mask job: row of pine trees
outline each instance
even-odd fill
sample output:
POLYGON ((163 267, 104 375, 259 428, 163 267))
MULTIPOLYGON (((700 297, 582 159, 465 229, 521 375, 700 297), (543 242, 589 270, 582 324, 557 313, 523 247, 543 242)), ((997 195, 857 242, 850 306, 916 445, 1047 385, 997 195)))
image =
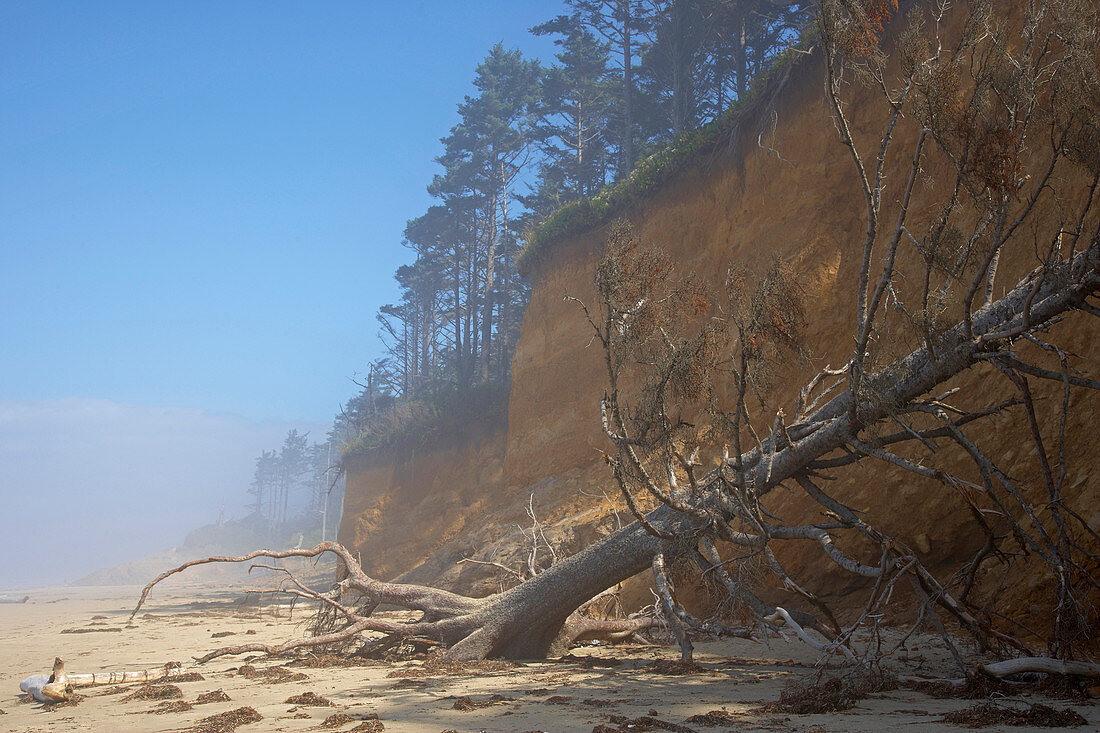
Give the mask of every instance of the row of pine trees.
POLYGON ((547 67, 497 43, 475 70, 474 92, 458 105, 460 120, 441 141, 438 172, 427 188, 437 202, 406 226, 403 242, 415 256, 394 275, 401 289, 401 301, 383 307, 378 316, 387 356, 372 365, 362 393, 350 402, 345 415, 371 415, 378 402, 409 401, 483 385, 506 383, 529 289, 515 267, 524 237, 538 222, 566 203, 591 197, 630 174, 637 162, 672 140, 717 116, 746 94, 752 80, 799 32, 811 4, 786 0, 567 0, 568 12, 530 29, 532 33, 552 36, 558 49, 555 64, 547 67))
POLYGON ((250 522, 272 538, 284 534, 288 527, 309 532, 319 529, 321 538, 326 538, 334 532, 342 499, 343 477, 336 464, 339 458, 339 445, 349 436, 336 434, 340 429, 339 419, 324 443, 309 443, 309 433, 301 433, 295 429, 289 430, 280 448, 264 451, 256 458, 253 479, 248 491, 253 497, 250 509, 250 522))

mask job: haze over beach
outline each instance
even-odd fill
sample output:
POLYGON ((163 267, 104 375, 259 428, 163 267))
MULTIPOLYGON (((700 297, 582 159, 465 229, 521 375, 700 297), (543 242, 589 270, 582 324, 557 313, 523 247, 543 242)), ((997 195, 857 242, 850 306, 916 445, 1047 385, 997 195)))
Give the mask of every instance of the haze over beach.
POLYGON ((551 41, 515 33, 557 11, 557 4, 499 3, 328 4, 312 7, 290 3, 3 3, 0 8, 0 502, 0 545, 5 556, 24 558, 0 567, 0 588, 23 588, 74 580, 93 570, 180 544, 188 531, 226 516, 244 517, 255 458, 294 428, 320 442, 342 404, 357 390, 351 380, 379 355, 374 312, 397 296, 391 273, 410 256, 400 245, 404 223, 426 205, 438 139, 455 123, 455 98, 469 88, 470 71, 493 42, 515 35, 531 53, 547 53, 551 41))
POLYGON ((328 425, 318 422, 251 421, 236 415, 186 408, 127 405, 100 399, 71 398, 46 400, 0 400, 0 474, 3 478, 5 510, 0 521, 0 534, 8 546, 5 555, 17 559, 0 567, 0 589, 18 589, 71 582, 105 565, 119 564, 179 544, 188 531, 226 516, 243 516, 254 456, 280 442, 291 427, 323 433, 328 425))

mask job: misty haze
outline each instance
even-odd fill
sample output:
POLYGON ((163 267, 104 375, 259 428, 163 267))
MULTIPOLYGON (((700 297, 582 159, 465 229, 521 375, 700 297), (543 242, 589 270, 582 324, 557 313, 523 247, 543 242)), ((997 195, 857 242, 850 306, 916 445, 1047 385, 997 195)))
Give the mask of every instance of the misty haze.
POLYGON ((592 731, 748 729, 865 731, 1020 726, 1100 729, 1100 223, 1100 8, 1095 0, 605 0, 264 3, 45 3, 0 1, 0 501, 0 729, 18 731, 592 731))

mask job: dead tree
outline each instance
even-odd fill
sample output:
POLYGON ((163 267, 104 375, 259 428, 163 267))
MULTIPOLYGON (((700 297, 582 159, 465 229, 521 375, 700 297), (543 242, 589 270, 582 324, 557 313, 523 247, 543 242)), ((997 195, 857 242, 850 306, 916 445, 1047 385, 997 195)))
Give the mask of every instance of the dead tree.
POLYGON ((868 652, 853 641, 880 618, 901 583, 921 601, 920 616, 944 631, 944 616, 1008 656, 1034 653, 1014 621, 978 611, 969 596, 979 567, 1025 554, 1044 562, 1055 579, 1054 611, 1044 653, 1064 660, 1078 653, 1095 619, 1088 600, 1097 593, 1098 536, 1065 499, 1065 445, 1078 438, 1064 429, 1073 389, 1100 389, 1050 336, 1052 325, 1100 314, 1100 218, 1095 201, 1100 174, 1100 84, 1095 55, 1099 25, 1095 4, 1082 0, 1034 4, 1004 23, 983 3, 973 3, 949 34, 946 3, 893 20, 892 53, 883 52, 882 37, 897 5, 891 0, 828 0, 821 7, 821 35, 814 54, 796 63, 822 65, 827 103, 865 205, 853 218, 864 221, 851 357, 841 368, 822 370, 807 381, 794 405, 763 417, 750 414, 751 397, 766 390, 776 355, 800 352, 804 307, 796 273, 780 261, 763 277, 732 271, 722 298, 690 284, 661 253, 638 242, 628 227, 614 226, 596 279, 600 302, 584 310, 605 355, 608 383, 602 410, 610 468, 636 521, 503 593, 477 599, 422 586, 382 582, 365 575, 346 548, 328 542, 308 550, 258 551, 242 557, 207 558, 168 571, 145 587, 138 608, 158 581, 198 563, 338 554, 348 575, 325 594, 296 584, 287 591, 333 608, 343 621, 334 632, 270 645, 252 644, 217 649, 201 659, 256 651, 279 654, 375 631, 394 638, 426 637, 446 645, 449 659, 532 658, 560 653, 578 639, 620 637, 652 623, 650 619, 592 620, 576 610, 608 587, 652 569, 664 613, 689 659, 691 631, 745 636, 789 629, 815 647, 854 660, 868 652), (966 499, 984 547, 949 577, 937 577, 911 550, 865 520, 864 510, 822 487, 865 459, 955 487, 966 499), (825 559, 870 584, 865 612, 841 626, 818 599, 784 569, 772 547, 788 541, 816 543, 825 559), (1010 476, 983 450, 973 428, 1002 413, 1027 422, 1042 466, 1034 481, 1010 476), (665 567, 672 561, 692 563, 737 601, 748 621, 731 628, 718 619, 698 619, 677 603, 665 567), (980 396, 959 394, 946 383, 977 365, 991 365, 1018 389, 1015 399, 971 406, 980 396), (951 171, 950 191, 930 219, 910 213, 910 201, 933 157, 951 171), (882 134, 870 141, 852 132, 847 101, 857 89, 878 90, 884 112, 882 134), (1043 436, 1030 384, 1050 380, 1062 388, 1058 434, 1043 436), (772 491, 781 486, 798 493, 821 517, 809 523, 785 522, 766 506, 772 491), (762 568, 815 612, 767 604, 758 587, 762 568), (999 263, 1018 248, 1035 252, 1036 266, 1008 285, 999 263), (937 468, 937 457, 948 445, 970 457, 975 480, 937 468), (422 612, 407 624, 370 616, 381 603, 422 612), (897 153, 892 145, 903 125, 919 126, 911 148, 897 153), (896 155, 909 162, 907 176, 889 181, 885 172, 896 155), (1036 215, 1038 205, 1056 200, 1058 221, 1036 215), (687 416, 706 412, 706 431, 687 416), (719 399, 723 380, 733 400, 719 399))

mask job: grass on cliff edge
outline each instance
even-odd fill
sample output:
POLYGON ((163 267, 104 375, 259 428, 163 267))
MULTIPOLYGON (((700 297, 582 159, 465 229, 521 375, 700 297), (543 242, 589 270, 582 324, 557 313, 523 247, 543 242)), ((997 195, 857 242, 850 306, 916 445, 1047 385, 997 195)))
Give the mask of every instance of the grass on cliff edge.
POLYGON ((372 419, 358 438, 346 444, 341 451, 341 461, 346 464, 349 460, 368 457, 387 450, 409 450, 450 447, 471 434, 471 430, 489 424, 500 424, 506 417, 511 383, 477 385, 463 389, 451 389, 398 402, 391 409, 372 419))
POLYGON ((686 132, 650 156, 640 161, 628 177, 620 182, 606 187, 594 197, 574 201, 563 206, 534 228, 517 262, 519 272, 526 275, 534 262, 552 243, 595 228, 609 221, 629 205, 639 202, 651 195, 665 182, 697 161, 701 155, 715 150, 719 144, 728 141, 751 109, 761 101, 775 95, 776 87, 799 57, 810 52, 817 37, 816 29, 810 29, 803 33, 796 42, 774 58, 769 66, 754 78, 749 92, 716 118, 703 126, 686 132))

